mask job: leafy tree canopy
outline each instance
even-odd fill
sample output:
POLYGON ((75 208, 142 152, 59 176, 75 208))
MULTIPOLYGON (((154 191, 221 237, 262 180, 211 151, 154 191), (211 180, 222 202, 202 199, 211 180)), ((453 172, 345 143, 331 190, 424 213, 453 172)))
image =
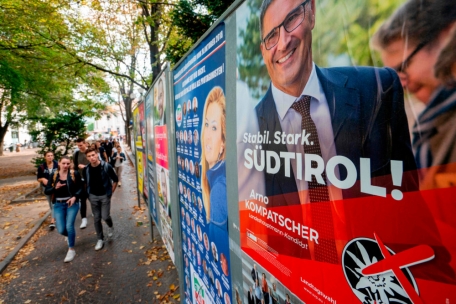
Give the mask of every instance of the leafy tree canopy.
POLYGON ((77 114, 79 113, 57 113, 59 114, 52 118, 44 118, 38 119, 42 126, 39 130, 32 131, 31 133, 34 138, 41 143, 38 157, 34 158, 32 162, 37 165, 41 164, 44 160, 44 153, 48 151, 54 151, 55 159, 59 159, 63 155, 68 155, 74 145, 75 140, 80 137, 85 138, 86 136, 86 131, 84 118, 85 113, 77 114))

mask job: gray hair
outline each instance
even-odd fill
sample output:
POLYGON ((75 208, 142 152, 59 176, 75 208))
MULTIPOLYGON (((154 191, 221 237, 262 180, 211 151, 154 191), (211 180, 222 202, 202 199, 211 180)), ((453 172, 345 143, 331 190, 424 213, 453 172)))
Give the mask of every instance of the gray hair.
POLYGON ((260 20, 259 24, 260 28, 260 35, 261 43, 263 40, 263 23, 264 17, 266 13, 266 11, 271 4, 274 0, 263 0, 262 4, 260 8, 260 20))

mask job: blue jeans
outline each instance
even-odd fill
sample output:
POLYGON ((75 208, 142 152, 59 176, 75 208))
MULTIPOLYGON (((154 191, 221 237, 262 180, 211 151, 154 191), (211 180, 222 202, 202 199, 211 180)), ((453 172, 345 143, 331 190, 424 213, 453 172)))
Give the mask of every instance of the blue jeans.
POLYGON ((74 227, 75 220, 79 210, 79 204, 77 202, 70 207, 68 207, 68 204, 64 202, 55 202, 54 207, 54 213, 56 220, 56 224, 58 232, 63 235, 68 237, 68 242, 69 248, 73 248, 75 244, 75 237, 76 235, 74 227))

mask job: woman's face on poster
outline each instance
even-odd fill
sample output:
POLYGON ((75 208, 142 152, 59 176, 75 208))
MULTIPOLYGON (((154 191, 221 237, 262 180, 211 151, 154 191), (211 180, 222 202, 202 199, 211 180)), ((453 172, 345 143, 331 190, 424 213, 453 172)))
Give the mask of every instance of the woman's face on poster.
POLYGON ((224 144, 222 140, 222 125, 221 127, 222 117, 223 113, 221 107, 215 103, 211 103, 208 107, 206 113, 204 121, 204 129, 203 148, 205 152, 205 157, 210 169, 215 165, 223 151, 224 147, 224 144))

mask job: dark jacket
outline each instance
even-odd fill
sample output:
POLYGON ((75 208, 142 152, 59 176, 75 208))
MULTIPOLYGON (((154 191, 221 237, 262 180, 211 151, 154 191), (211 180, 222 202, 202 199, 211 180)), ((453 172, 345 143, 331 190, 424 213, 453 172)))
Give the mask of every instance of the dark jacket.
MULTIPOLYGON (((102 160, 100 160, 102 168, 101 172, 102 176, 103 185, 105 189, 107 195, 109 198, 112 194, 112 182, 118 183, 118 178, 112 166, 108 163, 102 160)), ((90 194, 90 179, 89 168, 91 167, 91 163, 85 167, 85 168, 83 172, 83 178, 86 184, 86 188, 87 194, 90 194)))
MULTIPOLYGON (((76 197, 76 201, 78 200, 81 194, 82 188, 82 183, 81 178, 78 172, 74 170, 72 170, 68 172, 67 179, 67 186, 70 193, 72 197, 74 196, 76 197), (71 173, 73 173, 74 179, 73 181, 73 178, 71 173)), ((47 195, 51 195, 53 196, 52 201, 54 201, 54 198, 55 184, 59 179, 59 173, 58 171, 55 180, 54 178, 54 174, 50 176, 49 182, 47 185, 45 189, 45 194, 47 195)))
MULTIPOLYGON (((48 169, 46 162, 45 162, 38 167, 37 175, 37 179, 44 178, 45 178, 48 180, 49 180, 51 175, 58 169, 58 162, 54 160, 53 163, 53 169, 51 170, 48 169)), ((42 183, 40 184, 44 186, 42 183)))
MULTIPOLYGON (((116 162, 116 158, 118 154, 118 152, 114 152, 111 158, 111 163, 109 164, 114 167, 116 162)), ((126 159, 126 157, 124 153, 122 152, 121 151, 120 155, 122 158, 120 160, 122 164, 126 159)))
MULTIPOLYGON (((398 76, 393 70, 385 68, 380 69, 359 67, 354 68, 350 67, 323 69, 316 67, 316 72, 327 100, 331 118, 331 123, 334 134, 334 142, 337 154, 346 157, 352 161, 356 168, 358 180, 360 179, 360 158, 369 158, 372 177, 391 175, 391 160, 398 160, 403 162, 403 171, 406 172, 401 188, 403 192, 418 190, 418 177, 416 173, 416 166, 411 148, 410 137, 404 107, 403 91, 398 76)), ((286 177, 284 160, 281 159, 279 172, 274 174, 265 173, 265 183, 266 195, 270 198, 269 206, 299 205, 300 201, 294 173, 290 172, 290 177, 286 177)), ((271 86, 266 94, 256 107, 256 111, 261 134, 268 130, 272 134, 282 131, 272 92, 271 86)), ((355 186, 342 191, 344 199, 361 197, 367 195, 360 191, 359 181, 355 186)), ((287 146, 282 143, 278 144, 270 142, 262 145, 262 149, 266 151, 273 151, 277 153, 288 152, 287 146)), ((340 180, 345 180, 347 176, 347 170, 340 165, 340 180)), ((388 194, 395 188, 390 178, 385 186, 388 194)))

